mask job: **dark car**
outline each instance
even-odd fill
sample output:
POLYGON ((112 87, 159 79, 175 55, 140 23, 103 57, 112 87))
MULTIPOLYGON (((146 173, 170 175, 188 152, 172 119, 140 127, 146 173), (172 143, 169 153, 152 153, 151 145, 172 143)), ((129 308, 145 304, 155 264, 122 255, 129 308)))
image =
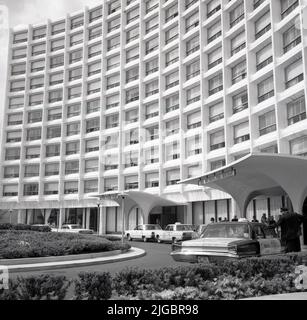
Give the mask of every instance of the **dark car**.
POLYGON ((246 222, 226 222, 224 223, 217 223, 209 224, 201 235, 202 236, 198 239, 186 241, 173 245, 173 251, 170 253, 174 260, 185 262, 210 262, 227 259, 238 259, 256 256, 261 256, 265 255, 278 254, 282 252, 281 242, 274 229, 268 229, 265 224, 246 222))

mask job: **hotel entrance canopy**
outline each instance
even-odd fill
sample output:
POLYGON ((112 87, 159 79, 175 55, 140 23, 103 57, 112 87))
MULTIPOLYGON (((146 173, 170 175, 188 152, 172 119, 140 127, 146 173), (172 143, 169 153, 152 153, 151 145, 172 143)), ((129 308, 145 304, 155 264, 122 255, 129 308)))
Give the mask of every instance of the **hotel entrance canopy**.
POLYGON ((288 195, 292 203, 294 211, 301 213, 304 201, 307 195, 307 159, 303 157, 277 154, 252 153, 229 165, 195 178, 184 180, 178 183, 191 184, 195 184, 209 187, 223 191, 232 196, 236 202, 240 210, 241 216, 246 217, 246 210, 249 203, 253 198, 262 195, 279 195, 281 194, 288 195))

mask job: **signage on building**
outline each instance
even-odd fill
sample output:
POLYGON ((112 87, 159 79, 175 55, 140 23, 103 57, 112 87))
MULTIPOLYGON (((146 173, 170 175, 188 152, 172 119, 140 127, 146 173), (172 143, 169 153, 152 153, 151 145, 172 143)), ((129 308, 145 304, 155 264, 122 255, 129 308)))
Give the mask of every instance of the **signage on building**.
POLYGON ((203 181, 204 185, 205 184, 216 181, 221 180, 226 178, 231 177, 236 175, 236 171, 232 166, 231 168, 223 169, 219 171, 213 173, 206 176, 204 176, 203 181))

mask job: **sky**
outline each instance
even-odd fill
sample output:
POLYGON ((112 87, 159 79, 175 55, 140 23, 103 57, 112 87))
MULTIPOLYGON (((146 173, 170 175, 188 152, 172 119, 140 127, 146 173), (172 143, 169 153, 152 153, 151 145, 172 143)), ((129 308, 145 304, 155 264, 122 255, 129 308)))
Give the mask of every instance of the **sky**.
POLYGON ((102 3, 102 0, 0 0, 0 122, 3 113, 5 93, 7 61, 7 57, 8 37, 9 27, 14 28, 18 28, 30 24, 38 24, 47 22, 47 19, 55 20, 63 17, 68 13, 81 10, 86 6, 91 7, 102 3))

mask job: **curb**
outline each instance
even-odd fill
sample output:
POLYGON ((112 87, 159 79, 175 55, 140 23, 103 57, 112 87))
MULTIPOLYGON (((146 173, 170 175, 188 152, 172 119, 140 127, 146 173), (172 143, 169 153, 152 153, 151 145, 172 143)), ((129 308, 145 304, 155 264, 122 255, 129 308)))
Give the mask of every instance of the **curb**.
POLYGON ((71 268, 79 266, 80 267, 88 266, 100 264, 104 264, 118 262, 130 260, 142 257, 146 255, 146 251, 138 248, 131 248, 128 252, 115 255, 107 257, 89 258, 80 260, 62 261, 30 264, 10 265, 6 266, 10 273, 14 273, 34 271, 53 270, 65 268, 71 268))

